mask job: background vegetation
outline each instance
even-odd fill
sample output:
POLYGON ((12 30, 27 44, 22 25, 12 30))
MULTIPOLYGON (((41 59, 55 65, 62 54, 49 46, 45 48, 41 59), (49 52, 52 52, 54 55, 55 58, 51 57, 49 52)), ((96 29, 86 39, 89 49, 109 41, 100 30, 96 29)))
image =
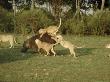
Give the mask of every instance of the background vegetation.
MULTIPOLYGON (((92 15, 86 16, 88 15, 78 13, 78 9, 80 9, 81 1, 77 0, 76 4, 74 1, 68 0, 69 1, 64 0, 54 1, 56 0, 50 1, 46 0, 46 1, 41 0, 40 2, 39 0, 39 4, 42 4, 44 2, 50 2, 48 3, 52 4, 53 12, 55 14, 53 14, 50 12, 41 8, 35 8, 34 2, 29 2, 28 0, 27 4, 22 4, 24 5, 19 6, 19 10, 22 10, 19 12, 17 14, 13 8, 14 12, 13 14, 13 12, 10 7, 8 8, 4 6, 8 5, 8 6, 11 4, 7 4, 5 5, 2 3, 0 7, 0 32, 10 33, 25 34, 33 33, 37 33, 40 28, 45 28, 50 25, 58 25, 59 23, 59 17, 63 18, 62 19, 62 24, 60 30, 61 33, 63 34, 67 34, 84 35, 109 35, 110 33, 110 13, 109 9, 104 8, 104 0, 102 2, 102 6, 100 3, 97 8, 95 6, 94 14, 92 15), (67 12, 62 16, 61 15, 61 5, 67 5, 71 6, 71 10, 70 10, 67 12), (15 12, 16 15, 14 15, 15 12), (78 5, 79 3, 80 5, 78 5)), ((17 1, 15 0, 13 0, 13 4, 16 3, 17 5, 17 1)), ((106 1, 105 4, 110 3, 106 1)), ((105 7, 107 6, 106 4, 105 7)), ((4 1, 0 1, 2 2, 4 1)))
POLYGON ((99 11, 101 10, 97 11, 93 16, 84 16, 86 15, 82 16, 83 17, 79 20, 78 20, 74 17, 67 19, 66 18, 63 20, 67 20, 63 22, 61 29, 62 33, 67 34, 74 34, 78 35, 76 34, 81 35, 109 35, 110 31, 110 18, 109 20, 110 16, 110 11, 106 10, 104 11, 99 11))
MULTIPOLYGON (((96 35, 110 35, 110 10, 105 8, 109 8, 106 4, 105 7, 104 8, 104 0, 101 1, 103 2, 95 8, 95 13, 92 15, 88 16, 79 12, 80 6, 80 2, 81 0, 9 0, 14 2, 11 4, 8 3, 8 0, 0 0, 0 34, 2 33, 6 34, 9 33, 16 34, 15 38, 16 36, 17 43, 21 43, 19 44, 15 44, 15 47, 10 49, 6 47, 10 46, 8 42, 0 44, 0 82, 110 82, 110 49, 105 48, 106 44, 110 44, 110 36, 93 36, 96 35), (70 54, 68 50, 59 45, 55 46, 56 56, 57 57, 51 56, 49 56, 45 57, 44 54, 34 53, 31 49, 27 52, 26 53, 22 53, 20 52, 22 47, 22 45, 26 37, 21 35, 21 34, 25 35, 29 34, 33 34, 37 33, 40 28, 45 28, 50 25, 58 25, 59 23, 59 17, 63 18, 62 19, 62 26, 61 24, 60 32, 66 35, 61 35, 63 36, 65 40, 67 40, 71 42, 75 45, 84 48, 76 49, 75 48, 76 55, 79 57, 76 59, 68 54, 70 54), (50 12, 41 8, 35 8, 34 5, 34 1, 41 1, 38 3, 42 4, 42 1, 45 2, 50 2, 48 3, 53 5, 52 6, 54 10, 53 14, 50 12), (70 11, 64 13, 62 17, 61 13, 61 5, 67 5, 71 6, 71 10, 68 10, 70 11), (16 12, 16 8, 14 8, 18 1, 29 1, 26 3, 19 3, 21 4, 18 9, 19 11, 20 12, 16 12), (77 36, 79 35, 94 35, 92 36, 77 36), (76 3, 75 1, 77 1, 77 5, 76 3), (13 10, 12 8, 13 5, 13 10)), ((105 3, 107 4, 108 2, 105 3)))

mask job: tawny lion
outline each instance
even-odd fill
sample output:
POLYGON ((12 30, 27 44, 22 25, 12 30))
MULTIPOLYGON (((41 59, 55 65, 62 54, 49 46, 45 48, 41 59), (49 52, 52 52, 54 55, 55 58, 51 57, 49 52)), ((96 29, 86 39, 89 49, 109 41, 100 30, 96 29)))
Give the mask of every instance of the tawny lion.
POLYGON ((50 26, 44 29, 40 29, 39 31, 39 35, 40 34, 42 35, 39 37, 43 37, 41 36, 46 33, 46 32, 52 36, 56 35, 56 34, 58 31, 61 25, 61 19, 60 17, 60 22, 58 26, 53 26, 55 25, 51 26, 50 26))
POLYGON ((77 47, 70 42, 65 40, 64 40, 62 36, 61 35, 57 35, 58 40, 56 41, 61 44, 61 46, 65 47, 63 48, 68 48, 70 52, 71 55, 75 55, 74 56, 76 59, 76 55, 74 49, 77 47))
POLYGON ((14 47, 14 43, 18 44, 17 43, 15 39, 14 35, 8 34, 10 35, 4 34, 5 35, 1 34, 0 37, 0 42, 9 42, 10 43, 10 47, 8 48, 10 48, 14 47))

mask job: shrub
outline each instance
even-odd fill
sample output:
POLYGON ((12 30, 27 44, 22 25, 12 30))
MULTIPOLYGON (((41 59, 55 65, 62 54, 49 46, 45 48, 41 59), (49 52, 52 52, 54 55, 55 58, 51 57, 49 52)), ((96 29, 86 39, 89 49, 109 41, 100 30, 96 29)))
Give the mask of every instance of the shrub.
POLYGON ((50 14, 43 10, 39 9, 36 9, 32 11, 27 10, 29 11, 24 11, 16 16, 16 22, 17 26, 16 31, 19 33, 23 33, 24 34, 34 32, 35 33, 41 28, 45 28, 46 26, 50 26, 49 25, 54 23, 52 20, 52 16, 50 14))
POLYGON ((83 35, 81 34, 86 35, 109 35, 110 33, 110 11, 106 10, 104 11, 98 11, 92 16, 87 16, 83 15, 81 20, 77 20, 77 19, 73 17, 68 19, 63 19, 65 20, 62 26, 61 31, 63 34, 76 34, 80 35, 78 34, 83 35))
POLYGON ((63 23, 65 24, 62 24, 61 30, 63 34, 79 34, 83 33, 83 26, 84 26, 82 22, 80 21, 78 21, 73 18, 69 19, 68 20, 63 23))
POLYGON ((13 14, 9 12, 1 7, 0 8, 0 31, 3 32, 13 32, 14 29, 13 24, 13 14))
POLYGON ((92 32, 91 30, 92 34, 97 35, 104 35, 108 34, 106 35, 110 34, 110 12, 105 10, 106 11, 98 11, 89 19, 88 20, 88 24, 87 24, 90 29, 91 27, 92 32), (90 20, 90 21, 89 22, 89 20, 90 20))

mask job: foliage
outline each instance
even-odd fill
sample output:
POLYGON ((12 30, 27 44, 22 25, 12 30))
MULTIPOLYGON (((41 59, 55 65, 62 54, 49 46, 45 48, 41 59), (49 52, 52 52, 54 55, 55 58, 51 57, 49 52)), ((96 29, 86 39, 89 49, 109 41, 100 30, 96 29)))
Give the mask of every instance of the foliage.
POLYGON ((92 15, 94 16, 89 19, 88 17, 88 24, 87 24, 89 28, 91 28, 92 31, 91 34, 98 35, 106 35, 110 34, 110 18, 109 20, 110 16, 110 12, 107 10, 103 11, 98 11, 94 14, 96 15, 92 15), (89 20, 90 20, 90 21, 89 22, 89 20))
POLYGON ((109 35, 110 33, 110 18, 109 20, 110 16, 110 11, 106 10, 104 11, 96 11, 94 15, 92 16, 88 16, 82 15, 80 20, 78 20, 74 17, 68 19, 66 20, 67 19, 63 19, 67 21, 64 21, 64 24, 62 26, 62 30, 61 28, 62 33, 66 34, 70 33, 68 34, 78 34, 83 35, 81 34, 86 35, 109 35))
POLYGON ((0 7, 0 31, 3 32, 13 32, 14 28, 13 27, 13 14, 4 9, 5 8, 0 7))
POLYGON ((8 2, 10 0, 0 0, 0 6, 1 6, 7 10, 11 10, 12 8, 12 4, 8 2))
POLYGON ((22 34, 33 33, 31 32, 35 33, 41 28, 43 28, 51 24, 53 24, 52 20, 52 16, 48 13, 45 11, 41 9, 36 9, 32 11, 24 11, 16 16, 16 29, 17 33, 24 33, 22 34))
MULTIPOLYGON (((45 28, 50 25, 56 25, 56 21, 53 20, 54 18, 51 13, 42 9, 38 8, 34 9, 33 11, 29 10, 23 10, 22 12, 18 12, 15 17, 14 19, 13 12, 10 12, 6 10, 1 7, 0 8, 0 32, 11 32, 11 33, 15 31, 15 33, 20 33, 24 34, 33 33, 37 33, 40 28, 45 28)), ((74 16, 75 14, 72 9, 67 12, 66 12, 64 16, 62 16, 62 24, 60 30, 63 34, 68 34, 85 35, 110 35, 110 11, 105 9, 106 10, 101 11, 99 10, 95 11, 94 15, 88 16, 84 15, 80 15, 79 19, 74 16)))

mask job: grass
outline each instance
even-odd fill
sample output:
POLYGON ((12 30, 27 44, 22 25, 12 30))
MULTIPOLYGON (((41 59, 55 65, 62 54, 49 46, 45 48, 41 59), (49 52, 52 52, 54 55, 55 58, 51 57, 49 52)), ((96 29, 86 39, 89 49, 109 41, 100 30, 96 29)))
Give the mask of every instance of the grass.
POLYGON ((69 56, 69 51, 60 46, 56 46, 55 49, 57 55, 56 57, 52 56, 48 56, 46 57, 37 53, 33 53, 31 50, 26 53, 21 53, 20 50, 21 49, 20 46, 17 47, 13 49, 4 48, 0 49, 0 82, 110 82, 110 57, 107 56, 110 55, 110 49, 108 49, 104 48, 105 45, 109 43, 110 43, 110 39, 108 35, 108 37, 92 36, 84 36, 86 37, 75 36, 69 35, 71 36, 64 36, 65 39, 70 41, 78 46, 84 46, 84 48, 78 49, 75 50, 78 57, 76 60, 73 56, 69 56))

